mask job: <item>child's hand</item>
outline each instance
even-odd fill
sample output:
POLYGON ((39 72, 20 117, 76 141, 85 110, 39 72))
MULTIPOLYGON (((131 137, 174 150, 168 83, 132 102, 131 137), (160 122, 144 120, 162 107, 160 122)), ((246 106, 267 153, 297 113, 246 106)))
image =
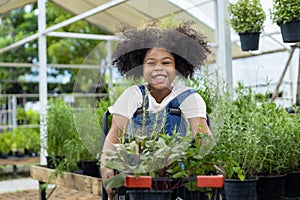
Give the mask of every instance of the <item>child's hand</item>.
POLYGON ((115 196, 116 193, 115 190, 111 189, 106 189, 105 185, 105 181, 110 178, 114 176, 114 170, 104 167, 106 166, 101 166, 101 171, 102 183, 107 192, 109 197, 111 198, 115 196))

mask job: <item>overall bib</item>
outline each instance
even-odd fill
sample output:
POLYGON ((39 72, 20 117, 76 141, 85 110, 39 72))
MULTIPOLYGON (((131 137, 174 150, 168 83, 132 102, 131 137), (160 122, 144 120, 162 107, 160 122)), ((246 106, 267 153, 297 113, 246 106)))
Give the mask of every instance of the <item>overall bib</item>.
POLYGON ((188 123, 183 117, 181 111, 179 107, 183 100, 190 95, 196 92, 195 90, 191 89, 185 91, 181 93, 168 103, 165 109, 159 112, 155 113, 147 112, 149 105, 149 100, 145 90, 146 89, 144 85, 139 85, 139 90, 140 88, 143 98, 143 106, 140 108, 138 108, 129 124, 128 129, 128 134, 148 135, 155 133, 164 133, 170 135, 174 134, 179 134, 183 136, 186 134, 188 127, 188 123))

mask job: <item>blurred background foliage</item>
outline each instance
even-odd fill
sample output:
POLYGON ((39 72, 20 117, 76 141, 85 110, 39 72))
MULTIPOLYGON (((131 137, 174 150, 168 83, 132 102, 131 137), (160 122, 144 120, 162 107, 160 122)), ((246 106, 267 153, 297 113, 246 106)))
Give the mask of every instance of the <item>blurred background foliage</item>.
MULTIPOLYGON (((7 46, 27 37, 37 32, 38 28, 37 17, 38 19, 38 13, 37 4, 32 4, 0 15, 0 48, 7 46)), ((47 59, 49 64, 82 64, 85 58, 101 41, 97 40, 93 40, 55 37, 47 37, 47 59)), ((26 83, 22 77, 27 74, 38 76, 38 69, 34 70, 30 67, 13 67, 9 68, 5 67, 0 67, 0 80, 2 93, 20 93, 20 91, 27 93, 38 93, 38 83, 26 83)), ((0 62, 9 62, 38 64, 38 40, 33 40, 35 41, 28 42, 21 46, 4 53, 0 54, 0 62)), ((47 27, 52 26, 67 19, 72 17, 72 15, 63 9, 48 1, 47 4, 47 11, 46 15, 47 27)), ((78 69, 56 68, 57 69, 47 71, 48 76, 56 77, 60 75, 71 74, 70 81, 68 84, 61 86, 57 86, 57 84, 48 84, 49 91, 50 91, 57 87, 66 92, 72 91, 75 77, 78 69)), ((82 20, 59 29, 57 31, 93 34, 107 34, 85 21, 82 20)))

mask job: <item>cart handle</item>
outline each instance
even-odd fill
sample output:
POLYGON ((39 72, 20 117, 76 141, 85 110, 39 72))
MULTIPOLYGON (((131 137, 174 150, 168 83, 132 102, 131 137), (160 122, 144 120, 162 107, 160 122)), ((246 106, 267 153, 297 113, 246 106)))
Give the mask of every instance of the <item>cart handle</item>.
POLYGON ((223 186, 224 180, 224 176, 222 175, 204 175, 202 176, 197 176, 197 187, 202 188, 222 188, 223 186))
MULTIPOLYGON (((202 188, 222 188, 224 183, 224 176, 222 175, 204 175, 200 176, 197 176, 197 187, 202 188)), ((125 179, 125 187, 134 188, 151 188, 152 186, 152 177, 150 176, 142 176, 136 177, 132 175, 127 175, 125 179)))

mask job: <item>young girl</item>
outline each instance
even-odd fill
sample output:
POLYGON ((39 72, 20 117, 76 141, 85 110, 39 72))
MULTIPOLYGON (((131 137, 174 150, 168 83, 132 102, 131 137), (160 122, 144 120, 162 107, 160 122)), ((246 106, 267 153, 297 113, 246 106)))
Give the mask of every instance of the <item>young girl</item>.
MULTIPOLYGON (((210 51, 203 35, 191 28, 191 23, 185 22, 174 28, 164 29, 156 27, 155 24, 149 25, 142 29, 132 28, 122 30, 124 38, 119 42, 113 55, 113 65, 116 66, 121 74, 130 77, 138 78, 143 77, 146 83, 132 86, 126 89, 109 109, 112 114, 112 124, 103 147, 103 152, 113 149, 113 144, 118 143, 119 136, 134 132, 139 134, 143 133, 139 127, 145 125, 147 131, 159 130, 163 129, 166 134, 185 134, 188 122, 194 137, 199 132, 206 133, 210 131, 206 121, 206 106, 201 96, 193 90, 180 82, 177 77, 190 78, 196 69, 201 67, 206 59, 207 55, 210 51), (147 112, 147 119, 143 125, 143 118, 147 112), (154 126, 153 122, 159 124, 154 126)), ((101 176, 104 181, 114 175, 113 170, 107 168, 102 164, 105 163, 105 153, 104 152, 101 159, 101 176)), ((113 194, 113 190, 107 190, 109 195, 113 194)))

